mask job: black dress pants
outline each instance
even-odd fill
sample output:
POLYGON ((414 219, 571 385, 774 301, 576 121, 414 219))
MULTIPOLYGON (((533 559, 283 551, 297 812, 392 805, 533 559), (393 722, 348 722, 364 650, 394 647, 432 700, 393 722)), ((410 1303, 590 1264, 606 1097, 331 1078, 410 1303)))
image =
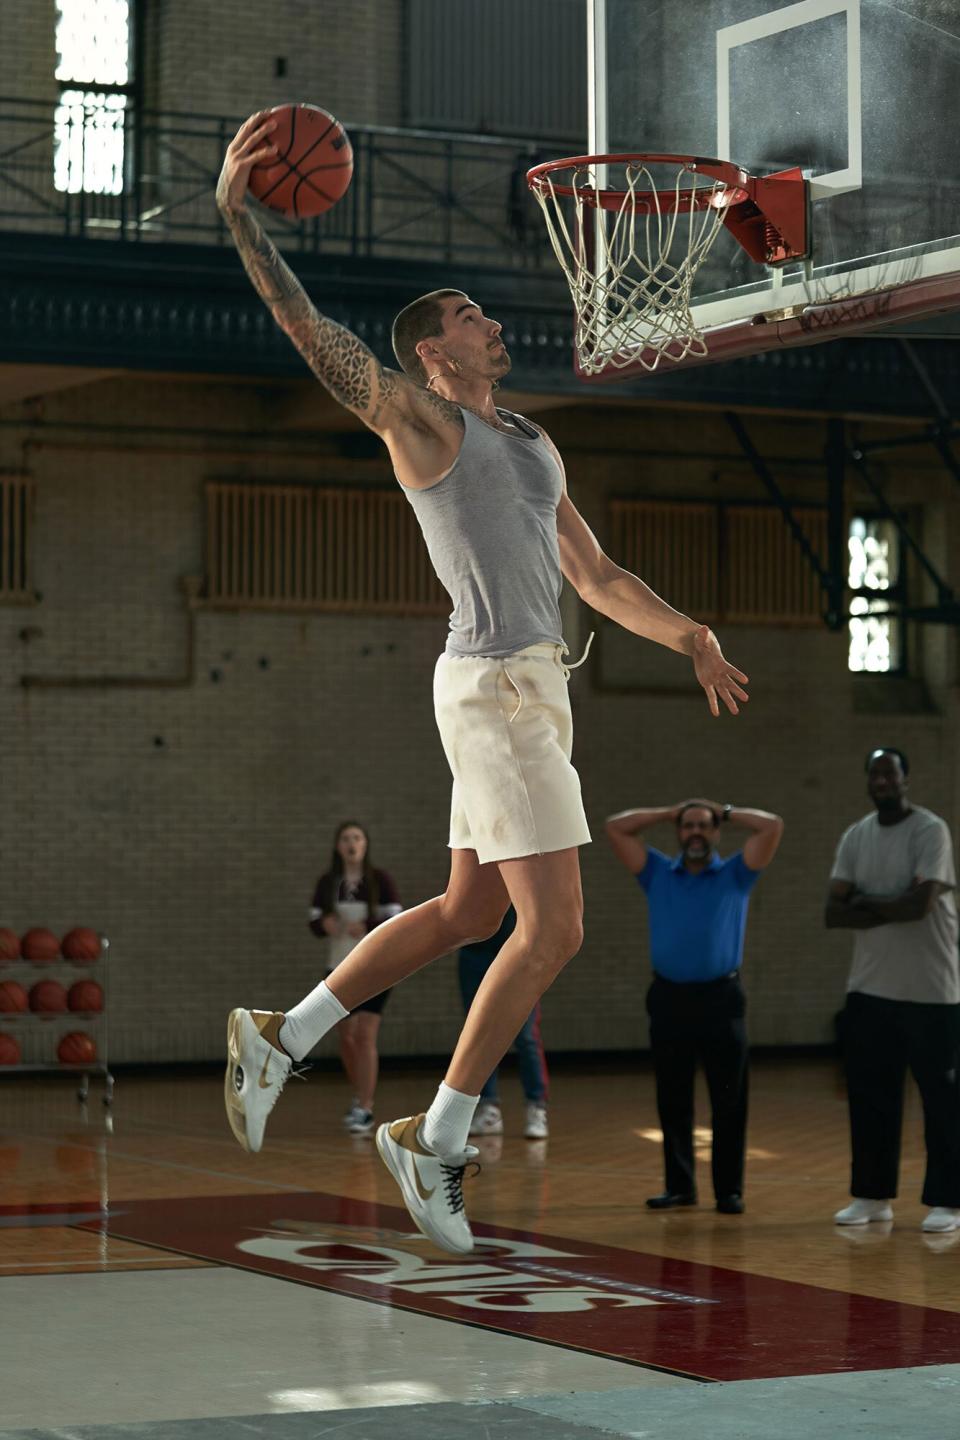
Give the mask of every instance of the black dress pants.
POLYGON ((905 1078, 908 1066, 919 1088, 923 1108, 927 1162, 922 1201, 926 1206, 960 1207, 960 1005, 905 1002, 855 992, 848 994, 844 1014, 843 1039, 851 1128, 852 1163, 851 1194, 864 1199, 889 1199, 897 1195, 905 1078))
POLYGON ((693 1142, 695 1073, 698 1060, 703 1064, 712 1108, 712 1177, 716 1197, 743 1193, 748 1093, 748 1050, 745 1021, 746 999, 737 973, 712 982, 674 983, 655 975, 647 996, 658 1111, 663 1135, 666 1191, 692 1195, 696 1190, 693 1142))

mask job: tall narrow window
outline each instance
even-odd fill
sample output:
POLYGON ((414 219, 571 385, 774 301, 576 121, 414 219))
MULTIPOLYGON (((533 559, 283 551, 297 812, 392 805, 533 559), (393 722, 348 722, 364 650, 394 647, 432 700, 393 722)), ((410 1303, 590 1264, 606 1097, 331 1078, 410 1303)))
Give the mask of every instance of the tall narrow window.
POLYGON ((848 585, 851 593, 850 608, 848 664, 851 672, 891 673, 903 669, 903 621, 889 611, 904 599, 903 574, 899 536, 895 525, 890 519, 853 516, 850 523, 849 538, 848 585))
POLYGON ((124 186, 125 115, 132 96, 130 0, 56 0, 56 75, 61 91, 55 118, 54 151, 54 183, 58 190, 72 193, 119 194, 124 186))

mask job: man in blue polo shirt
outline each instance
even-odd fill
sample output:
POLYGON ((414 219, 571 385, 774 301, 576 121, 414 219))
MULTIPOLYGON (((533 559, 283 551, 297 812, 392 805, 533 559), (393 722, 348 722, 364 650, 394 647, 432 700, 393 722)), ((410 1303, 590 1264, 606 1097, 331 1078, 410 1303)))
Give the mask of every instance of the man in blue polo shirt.
POLYGON ((704 1067, 712 1108, 712 1176, 718 1212, 742 1214, 748 1082, 745 998, 739 977, 749 898, 760 873, 775 856, 783 831, 783 819, 772 813, 691 799, 674 806, 624 811, 607 819, 605 831, 618 858, 644 888, 648 900, 653 978, 647 997, 658 1109, 663 1135, 666 1190, 645 1203, 654 1210, 697 1204, 693 1143, 695 1069, 699 1059, 704 1067), (680 853, 673 859, 644 842, 640 832, 665 821, 676 827, 680 853), (743 849, 722 860, 715 847, 724 821, 751 831, 743 849))

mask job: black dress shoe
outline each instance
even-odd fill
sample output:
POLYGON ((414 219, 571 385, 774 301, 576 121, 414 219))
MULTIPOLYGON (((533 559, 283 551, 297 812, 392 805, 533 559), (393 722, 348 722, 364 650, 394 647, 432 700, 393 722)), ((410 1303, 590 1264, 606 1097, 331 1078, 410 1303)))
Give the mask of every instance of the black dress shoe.
POLYGON ((696 1195, 688 1193, 675 1193, 670 1191, 646 1199, 646 1207, 655 1210, 694 1206, 698 1203, 696 1195))
POLYGON ((729 1195, 718 1197, 716 1204, 716 1209, 719 1213, 728 1214, 740 1214, 744 1213, 745 1209, 744 1201, 739 1193, 733 1193, 729 1195))

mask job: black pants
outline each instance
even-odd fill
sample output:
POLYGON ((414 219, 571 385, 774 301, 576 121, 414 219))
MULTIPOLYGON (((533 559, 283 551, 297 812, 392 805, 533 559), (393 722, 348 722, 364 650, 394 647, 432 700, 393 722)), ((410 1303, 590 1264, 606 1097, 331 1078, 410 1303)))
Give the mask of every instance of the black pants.
POLYGON ((713 982, 677 984, 655 976, 647 997, 658 1112, 664 1139, 665 1188, 672 1193, 696 1193, 693 1142, 695 1072, 698 1060, 703 1064, 712 1106, 712 1176, 716 1197, 743 1193, 748 1091, 748 1051, 745 1021, 746 1000, 738 976, 734 975, 713 982))
POLYGON ((842 1029, 850 1113, 852 1158, 851 1194, 865 1199, 888 1199, 897 1195, 905 1078, 908 1066, 919 1088, 923 1108, 927 1162, 922 1201, 927 1206, 960 1207, 960 1005, 901 1002, 853 992, 847 998, 842 1029))

